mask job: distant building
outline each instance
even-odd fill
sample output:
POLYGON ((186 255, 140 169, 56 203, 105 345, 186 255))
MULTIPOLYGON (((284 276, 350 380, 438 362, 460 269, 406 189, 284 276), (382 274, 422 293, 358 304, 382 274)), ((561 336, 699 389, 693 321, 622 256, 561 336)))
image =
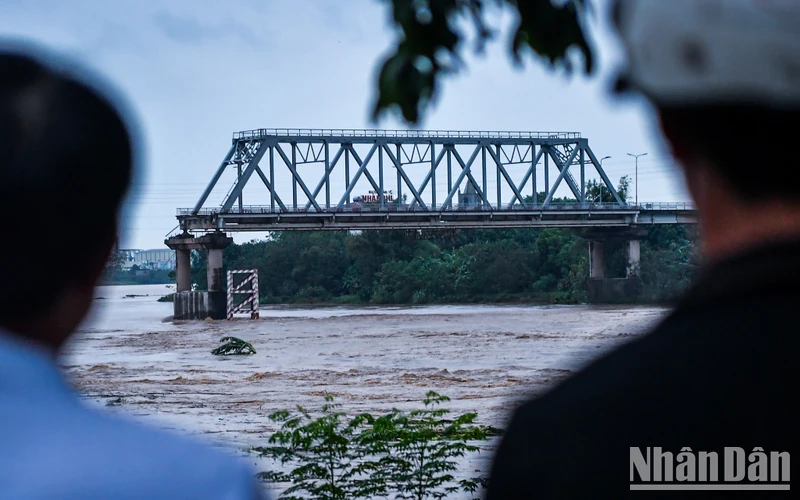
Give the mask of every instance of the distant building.
POLYGON ((471 182, 467 182, 466 188, 463 193, 459 190, 458 195, 458 207, 477 207, 483 204, 482 200, 480 196, 474 187, 471 182))
POLYGON ((175 269, 176 264, 174 251, 169 249, 151 249, 147 250, 135 249, 125 249, 119 250, 123 257, 123 269, 129 269, 135 265, 142 269, 160 269, 171 270, 175 269))

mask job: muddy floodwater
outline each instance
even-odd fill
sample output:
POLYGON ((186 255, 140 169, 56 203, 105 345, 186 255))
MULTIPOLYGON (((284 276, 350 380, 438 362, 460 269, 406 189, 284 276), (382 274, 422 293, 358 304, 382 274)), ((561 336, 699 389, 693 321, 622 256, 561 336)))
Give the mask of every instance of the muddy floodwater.
MULTIPOLYGON (((270 413, 299 405, 318 409, 325 393, 331 393, 347 412, 381 412, 395 407, 405 409, 416 406, 429 389, 450 397, 453 412, 476 411, 479 422, 503 428, 510 411, 521 401, 544 390, 605 351, 630 340, 664 316, 668 309, 649 307, 585 306, 286 307, 262 307, 260 320, 171 322, 172 304, 156 302, 159 297, 172 291, 163 285, 100 287, 93 315, 67 347, 62 363, 69 377, 88 402, 102 411, 122 412, 151 425, 191 434, 243 455, 248 447, 262 445, 275 427, 267 418, 270 413), (228 334, 252 343, 258 354, 248 356, 213 356, 210 352, 228 334)), ((480 453, 466 458, 465 472, 487 471, 496 441, 489 441, 480 453)), ((253 467, 264 471, 270 464, 250 456, 253 467)), ((276 497, 282 485, 265 485, 276 497)))

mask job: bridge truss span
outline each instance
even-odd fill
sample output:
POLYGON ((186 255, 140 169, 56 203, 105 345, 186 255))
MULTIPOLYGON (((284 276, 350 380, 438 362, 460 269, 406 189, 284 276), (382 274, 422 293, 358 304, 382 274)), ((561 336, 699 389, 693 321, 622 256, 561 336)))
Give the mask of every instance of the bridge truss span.
POLYGON ((178 217, 182 231, 257 231, 303 229, 339 229, 463 227, 514 227, 630 224, 640 211, 622 200, 585 138, 576 132, 501 132, 328 129, 256 129, 234 133, 231 146, 196 205, 190 209, 179 209, 178 217), (607 198, 598 200, 587 189, 593 179, 607 198))

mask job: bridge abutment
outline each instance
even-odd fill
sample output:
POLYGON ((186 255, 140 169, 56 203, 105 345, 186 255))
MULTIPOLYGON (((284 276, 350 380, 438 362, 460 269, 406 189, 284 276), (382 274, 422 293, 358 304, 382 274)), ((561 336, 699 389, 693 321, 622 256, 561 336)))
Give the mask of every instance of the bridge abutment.
POLYGON ((589 278, 587 284, 587 298, 589 303, 609 303, 632 302, 640 295, 642 286, 639 275, 640 257, 640 240, 646 236, 648 230, 640 228, 625 227, 623 228, 593 228, 585 231, 583 237, 589 241, 589 278), (606 276, 604 257, 605 242, 624 240, 627 244, 627 257, 625 277, 614 278, 606 276))
POLYGON ((186 233, 169 238, 164 242, 168 247, 176 251, 176 275, 177 289, 174 302, 174 319, 225 319, 227 315, 227 303, 224 286, 222 251, 234 241, 224 233, 216 232, 199 237, 195 237, 186 233), (191 267, 191 262, 190 258, 192 250, 204 250, 208 251, 207 268, 208 290, 204 291, 192 290, 191 267))

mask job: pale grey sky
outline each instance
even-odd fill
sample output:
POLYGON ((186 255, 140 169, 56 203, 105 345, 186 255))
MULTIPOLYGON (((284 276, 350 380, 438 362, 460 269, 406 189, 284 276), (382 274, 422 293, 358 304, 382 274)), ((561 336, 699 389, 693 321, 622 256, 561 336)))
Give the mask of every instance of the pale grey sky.
MULTIPOLYGON (((380 0, 154 0, 145 2, 132 0, 3 0, 0 4, 0 36, 41 43, 71 55, 108 77, 136 107, 144 134, 146 169, 129 202, 129 211, 124 217, 125 247, 154 248, 163 246, 164 236, 176 225, 175 208, 193 206, 229 147, 232 132, 245 129, 279 127, 316 128, 408 128, 389 118, 376 125, 369 122, 376 66, 391 44, 388 3, 380 0)), ((625 153, 649 153, 639 160, 639 201, 688 201, 680 176, 656 132, 648 109, 639 101, 618 101, 609 94, 610 79, 619 57, 619 47, 609 30, 606 0, 596 1, 597 18, 592 31, 600 53, 599 74, 566 78, 529 59, 522 71, 514 68, 508 56, 506 37, 491 44, 485 57, 468 57, 468 71, 445 82, 442 96, 419 128, 459 130, 557 130, 582 132, 598 157, 612 155, 603 165, 613 181, 634 171, 634 160, 625 153)), ((508 25, 509 16, 493 15, 495 26, 508 25)), ((239 235, 236 241, 246 241, 254 235, 239 235)))

